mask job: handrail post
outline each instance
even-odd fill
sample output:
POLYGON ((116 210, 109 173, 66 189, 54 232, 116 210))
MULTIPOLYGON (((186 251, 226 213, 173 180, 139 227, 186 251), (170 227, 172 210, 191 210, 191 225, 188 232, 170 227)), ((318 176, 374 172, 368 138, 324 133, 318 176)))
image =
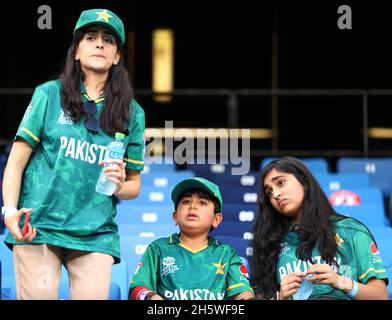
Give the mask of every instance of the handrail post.
POLYGON ((231 128, 238 128, 238 95, 233 89, 228 95, 228 99, 227 103, 228 109, 228 127, 231 128))
POLYGON ((363 119, 363 126, 364 130, 363 135, 363 143, 364 153, 364 157, 368 158, 369 147, 368 142, 369 144, 369 137, 368 118, 368 96, 367 91, 364 91, 362 95, 362 99, 363 119))

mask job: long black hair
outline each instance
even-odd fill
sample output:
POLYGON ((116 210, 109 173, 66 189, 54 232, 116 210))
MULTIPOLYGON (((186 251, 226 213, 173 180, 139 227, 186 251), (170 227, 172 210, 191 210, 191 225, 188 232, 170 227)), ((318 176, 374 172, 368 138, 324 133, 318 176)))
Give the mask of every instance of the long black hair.
MULTIPOLYGON (((120 59, 117 65, 113 65, 110 69, 105 86, 105 107, 102 111, 100 117, 100 127, 108 134, 114 136, 116 132, 121 132, 128 135, 128 125, 130 121, 130 112, 129 105, 134 95, 129 75, 124 63, 124 52, 122 48, 120 40, 113 32, 109 31, 116 40, 117 47, 120 53, 120 59)), ((71 45, 68 51, 62 72, 60 76, 61 86, 61 102, 64 112, 71 117, 75 121, 79 121, 83 115, 82 100, 80 90, 80 81, 84 81, 84 75, 80 65, 80 61, 75 60, 76 51, 79 44, 89 28, 81 28, 75 32, 71 45)))
POLYGON ((253 255, 251 261, 252 284, 257 287, 260 292, 267 299, 279 289, 276 280, 276 270, 283 237, 289 230, 292 223, 290 219, 280 213, 271 205, 270 200, 264 189, 264 179, 269 172, 274 169, 279 172, 293 174, 304 188, 304 198, 300 210, 300 217, 297 229, 300 243, 296 251, 297 257, 302 260, 312 262, 312 250, 317 244, 322 259, 328 263, 336 265, 334 258, 337 250, 337 246, 330 216, 335 215, 341 217, 334 210, 320 186, 307 167, 299 160, 293 157, 283 157, 270 163, 262 170, 258 203, 258 215, 253 230, 253 255))

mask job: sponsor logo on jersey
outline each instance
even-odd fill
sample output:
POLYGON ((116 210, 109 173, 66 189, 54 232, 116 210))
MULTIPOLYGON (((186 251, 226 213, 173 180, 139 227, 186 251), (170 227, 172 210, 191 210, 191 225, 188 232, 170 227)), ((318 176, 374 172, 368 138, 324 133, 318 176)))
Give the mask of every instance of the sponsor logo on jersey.
MULTIPOLYGON (((239 268, 239 270, 242 276, 244 276, 248 281, 249 279, 249 274, 247 269, 245 265, 241 265, 239 268)), ((240 279, 241 280, 243 280, 241 276, 240 279)))
POLYGON ((382 263, 382 260, 380 256, 379 251, 375 243, 373 241, 370 245, 370 250, 374 258, 373 259, 373 263, 382 263))
POLYGON ((174 300, 223 300, 225 293, 223 292, 213 292, 209 291, 211 290, 198 288, 199 289, 176 289, 173 291, 165 290, 164 294, 167 299, 174 300))
POLYGON ((65 114, 63 110, 61 108, 60 112, 59 119, 58 117, 57 123, 64 125, 69 125, 74 123, 72 119, 69 115, 65 114))
POLYGON ((329 202, 333 205, 340 206, 356 206, 360 204, 361 203, 359 195, 349 190, 341 190, 333 192, 329 198, 329 202))
POLYGON ((162 274, 163 276, 167 276, 167 275, 175 272, 179 270, 178 266, 176 265, 175 258, 170 256, 169 256, 162 258, 162 263, 163 267, 162 270, 162 274))
POLYGON ((290 250, 290 247, 289 247, 287 242, 282 242, 280 246, 281 246, 281 251, 280 249, 279 257, 283 256, 286 252, 290 250))

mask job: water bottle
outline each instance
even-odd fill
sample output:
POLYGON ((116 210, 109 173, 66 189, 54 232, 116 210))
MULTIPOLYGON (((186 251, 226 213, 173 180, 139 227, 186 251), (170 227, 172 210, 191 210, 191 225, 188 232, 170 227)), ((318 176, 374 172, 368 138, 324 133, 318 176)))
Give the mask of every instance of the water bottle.
MULTIPOLYGON (((109 143, 106 153, 105 159, 105 167, 112 166, 117 166, 117 164, 111 164, 106 162, 111 160, 118 159, 122 160, 124 156, 125 150, 124 142, 123 140, 125 136, 123 133, 117 132, 115 135, 115 140, 109 143)), ((116 188, 116 184, 108 179, 106 173, 102 170, 98 180, 95 188, 98 193, 104 194, 110 196, 113 194, 116 188)))

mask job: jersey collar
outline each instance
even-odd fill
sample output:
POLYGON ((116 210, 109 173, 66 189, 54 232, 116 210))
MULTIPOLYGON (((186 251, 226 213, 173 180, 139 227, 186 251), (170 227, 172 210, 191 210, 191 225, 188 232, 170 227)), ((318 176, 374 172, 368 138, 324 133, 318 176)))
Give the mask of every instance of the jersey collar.
MULTIPOLYGON (((92 101, 92 99, 88 96, 87 91, 84 84, 82 80, 80 82, 80 91, 83 98, 83 102, 88 101, 92 101)), ((98 98, 93 101, 97 104, 105 100, 106 98, 104 92, 98 97, 98 98)))
MULTIPOLYGON (((180 243, 179 233, 173 233, 169 238, 169 244, 175 244, 180 243)), ((219 245, 219 242, 215 239, 214 238, 209 236, 208 239, 208 245, 219 245)))

